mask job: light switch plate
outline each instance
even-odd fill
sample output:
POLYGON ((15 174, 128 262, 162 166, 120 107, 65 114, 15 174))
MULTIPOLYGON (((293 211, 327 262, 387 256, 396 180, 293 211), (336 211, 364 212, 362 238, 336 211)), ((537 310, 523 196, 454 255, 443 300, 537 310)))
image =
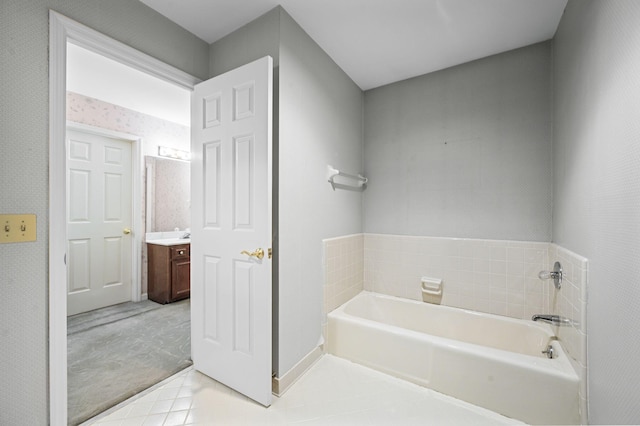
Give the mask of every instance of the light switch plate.
POLYGON ((23 242, 36 241, 36 214, 0 214, 0 243, 8 243, 23 242))

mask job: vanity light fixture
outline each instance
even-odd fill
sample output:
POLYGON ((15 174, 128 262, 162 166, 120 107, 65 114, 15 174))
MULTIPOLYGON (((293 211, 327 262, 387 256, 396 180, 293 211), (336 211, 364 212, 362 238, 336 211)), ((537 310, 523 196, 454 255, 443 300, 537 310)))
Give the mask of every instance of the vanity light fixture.
POLYGON ((158 156, 163 157, 169 158, 187 161, 191 160, 190 159, 190 152, 168 147, 160 146, 158 148, 158 156))

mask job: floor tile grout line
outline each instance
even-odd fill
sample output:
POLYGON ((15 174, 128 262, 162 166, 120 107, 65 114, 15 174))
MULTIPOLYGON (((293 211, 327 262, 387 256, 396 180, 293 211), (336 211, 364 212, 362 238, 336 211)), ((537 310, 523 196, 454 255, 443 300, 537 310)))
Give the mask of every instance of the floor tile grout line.
MULTIPOLYGON (((283 398, 288 398, 297 393, 309 393, 306 397, 316 404, 324 407, 324 403, 319 404, 318 396, 322 401, 322 395, 318 395, 318 391, 327 393, 333 385, 341 386, 346 393, 355 384, 380 387, 386 390, 379 395, 373 395, 372 399, 379 399, 378 404, 373 403, 371 408, 328 413, 309 411, 314 404, 298 407, 289 407, 285 404, 274 410, 261 412, 263 423, 276 424, 289 424, 309 422, 313 424, 348 424, 350 419, 362 424, 371 424, 371 416, 386 415, 393 411, 394 402, 387 399, 390 394, 395 394, 395 390, 415 393, 415 401, 408 403, 415 410, 423 404, 424 398, 446 409, 447 420, 452 420, 453 424, 473 424, 478 421, 483 424, 510 424, 518 422, 487 410, 415 385, 409 386, 402 380, 348 361, 330 356, 326 358, 315 374, 308 374, 300 380, 308 386, 292 387, 283 398), (328 376, 334 377, 328 385, 323 379, 328 376), (379 404, 386 401, 392 404, 379 404)), ((191 407, 187 410, 170 411, 162 417, 165 424, 171 414, 185 411, 183 424, 188 421, 200 424, 225 424, 225 418, 248 425, 246 398, 234 402, 238 404, 235 417, 219 417, 221 413, 207 418, 194 418, 191 414, 205 415, 214 412, 210 404, 216 405, 215 393, 210 396, 211 400, 207 407, 193 407, 193 397, 191 407)), ((204 385, 203 388, 218 389, 220 385, 216 381, 192 370, 183 372, 184 376, 182 387, 191 388, 204 385)), ((394 422, 399 423, 405 421, 430 418, 430 411, 420 413, 413 411, 402 417, 400 412, 398 418, 394 417, 394 422)), ((154 413, 146 416, 124 417, 120 424, 135 419, 145 422, 150 419, 155 420, 154 413)), ((444 420, 438 412, 435 421, 444 420)))
POLYGON ((175 379, 183 375, 188 374, 190 370, 193 370, 193 364, 158 383, 146 389, 111 408, 80 424, 79 426, 87 426, 92 425, 109 416, 117 411, 126 407, 131 406, 141 399, 158 390, 175 379))

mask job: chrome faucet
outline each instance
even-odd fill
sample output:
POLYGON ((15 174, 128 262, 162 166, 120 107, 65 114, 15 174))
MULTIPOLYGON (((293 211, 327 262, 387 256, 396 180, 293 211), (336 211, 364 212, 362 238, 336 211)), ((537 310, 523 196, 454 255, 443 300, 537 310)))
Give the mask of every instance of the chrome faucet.
POLYGON ((190 238, 191 235, 190 232, 187 232, 183 235, 182 235, 181 239, 186 239, 190 238))
POLYGON ((554 325, 571 325, 571 320, 567 318, 556 315, 536 314, 532 316, 532 321, 542 321, 554 325))

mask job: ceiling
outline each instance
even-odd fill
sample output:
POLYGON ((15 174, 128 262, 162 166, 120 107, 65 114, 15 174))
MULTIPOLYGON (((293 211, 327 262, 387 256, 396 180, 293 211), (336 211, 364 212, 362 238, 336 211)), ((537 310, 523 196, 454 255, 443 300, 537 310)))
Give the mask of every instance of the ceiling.
POLYGON ((362 89, 366 90, 553 38, 568 0, 139 0, 211 44, 280 4, 298 23, 362 89))
MULTIPOLYGON (((369 89, 552 38, 568 0, 279 0, 282 6, 363 90, 369 89)), ((67 83, 68 90, 180 124, 189 125, 189 92, 70 43, 68 52, 67 83)), ((210 44, 278 5, 278 0, 141 0, 210 44)))

